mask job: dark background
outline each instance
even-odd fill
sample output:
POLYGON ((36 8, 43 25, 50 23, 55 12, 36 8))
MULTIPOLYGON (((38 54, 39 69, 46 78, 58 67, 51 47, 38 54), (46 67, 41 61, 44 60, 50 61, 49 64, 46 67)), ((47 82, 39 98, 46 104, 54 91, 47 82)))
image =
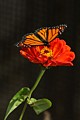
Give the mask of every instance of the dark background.
MULTIPOLYGON (((37 77, 40 70, 39 66, 29 62, 29 61, 25 59, 19 54, 19 49, 14 45, 19 41, 20 41, 23 35, 30 32, 34 32, 35 29, 46 26, 53 26, 66 23, 68 27, 65 31, 61 36, 62 38, 66 40, 67 44, 71 46, 72 50, 74 51, 76 55, 76 59, 74 61, 74 67, 54 67, 49 70, 47 70, 38 87, 34 93, 33 96, 37 98, 42 98, 46 97, 52 101, 53 105, 48 111, 51 115, 52 120, 80 120, 80 66, 80 13, 80 5, 79 0, 0 0, 0 120, 3 120, 7 107, 8 104, 13 95, 24 86, 27 86, 31 88, 35 81, 37 77)), ((44 120, 44 113, 38 116, 34 113, 31 108, 28 108, 24 116, 23 120, 44 120)), ((9 116, 8 120, 18 120, 22 109, 24 105, 22 105, 9 116)))

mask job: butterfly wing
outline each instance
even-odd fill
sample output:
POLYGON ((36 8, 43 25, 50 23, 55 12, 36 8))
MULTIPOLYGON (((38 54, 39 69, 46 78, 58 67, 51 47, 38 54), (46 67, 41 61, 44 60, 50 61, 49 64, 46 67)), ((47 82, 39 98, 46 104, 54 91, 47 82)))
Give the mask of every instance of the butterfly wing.
POLYGON ((44 41, 42 42, 46 42, 45 41, 49 43, 50 42, 56 38, 59 34, 63 34, 62 33, 67 26, 64 24, 65 25, 61 25, 53 27, 48 27, 40 29, 37 33, 40 37, 41 36, 44 41))
POLYGON ((62 33, 67 26, 65 25, 59 25, 61 26, 51 27, 47 27, 41 28, 37 30, 33 33, 28 34, 23 36, 22 41, 21 41, 16 45, 19 47, 28 47, 38 45, 48 45, 48 43, 55 39, 58 35, 62 33))
POLYGON ((47 32, 48 36, 48 39, 47 37, 48 43, 55 39, 57 37, 58 37, 59 34, 63 34, 61 33, 65 31, 63 30, 68 26, 64 25, 60 25, 55 27, 50 28, 49 27, 47 32))
POLYGON ((41 40, 33 33, 29 33, 31 34, 24 35, 22 39, 22 41, 21 41, 16 45, 19 47, 28 47, 36 45, 43 45, 43 41, 42 43, 41 40))

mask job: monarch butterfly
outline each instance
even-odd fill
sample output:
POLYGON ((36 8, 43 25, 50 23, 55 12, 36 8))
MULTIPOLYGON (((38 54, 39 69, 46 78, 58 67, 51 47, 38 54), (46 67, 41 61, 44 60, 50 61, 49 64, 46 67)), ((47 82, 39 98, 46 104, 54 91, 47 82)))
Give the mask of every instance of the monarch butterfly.
POLYGON ((49 43, 55 39, 59 34, 63 34, 62 33, 67 26, 68 25, 63 24, 62 25, 51 27, 45 27, 38 29, 33 33, 31 33, 27 34, 22 37, 22 41, 18 42, 16 46, 19 47, 28 47, 40 45, 45 45, 45 46, 49 45, 49 43))

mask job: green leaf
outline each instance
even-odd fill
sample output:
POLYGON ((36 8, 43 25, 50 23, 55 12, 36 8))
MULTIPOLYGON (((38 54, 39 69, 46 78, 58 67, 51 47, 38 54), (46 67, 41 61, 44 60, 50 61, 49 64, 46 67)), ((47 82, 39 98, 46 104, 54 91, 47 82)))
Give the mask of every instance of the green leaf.
POLYGON ((6 119, 12 111, 13 111, 23 102, 24 102, 26 98, 27 98, 30 91, 30 89, 26 87, 23 88, 15 94, 9 103, 6 113, 4 120, 6 120, 6 119))
POLYGON ((33 108, 37 115, 38 115, 44 111, 50 108, 52 105, 51 101, 47 99, 44 98, 42 99, 37 100, 30 105, 32 108, 33 106, 33 108))
POLYGON ((27 104, 31 105, 37 101, 35 98, 28 99, 27 97, 27 104))

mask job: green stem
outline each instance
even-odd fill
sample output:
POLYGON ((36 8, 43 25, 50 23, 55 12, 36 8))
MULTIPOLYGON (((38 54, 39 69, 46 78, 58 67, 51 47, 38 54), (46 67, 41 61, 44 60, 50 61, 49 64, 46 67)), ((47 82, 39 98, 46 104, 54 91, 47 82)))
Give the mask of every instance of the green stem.
MULTIPOLYGON (((46 70, 46 67, 45 69, 41 69, 41 70, 37 79, 35 83, 30 91, 29 96, 28 94, 28 99, 30 99, 33 92, 35 90, 39 83, 46 70)), ((23 118, 23 116, 27 106, 27 99, 26 101, 21 114, 19 120, 22 120, 23 118)))
POLYGON ((27 106, 27 102, 25 102, 22 112, 20 116, 19 120, 22 120, 24 114, 27 106))
POLYGON ((46 67, 45 69, 41 69, 41 70, 37 79, 34 85, 30 91, 30 92, 28 96, 29 100, 30 99, 33 92, 35 90, 39 83, 46 70, 46 67))

